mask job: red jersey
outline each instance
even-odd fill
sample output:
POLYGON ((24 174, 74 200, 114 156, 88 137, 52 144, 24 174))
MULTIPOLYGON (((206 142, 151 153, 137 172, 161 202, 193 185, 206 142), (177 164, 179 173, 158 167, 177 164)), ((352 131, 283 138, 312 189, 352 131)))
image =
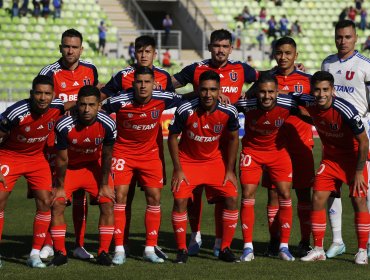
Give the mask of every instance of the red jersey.
POLYGON ((55 123, 60 116, 64 114, 64 108, 62 100, 58 99, 53 100, 48 110, 43 114, 37 114, 31 111, 30 103, 30 99, 26 99, 18 102, 7 108, 0 116, 0 130, 4 132, 8 133, 5 142, 1 144, 0 151, 1 154, 10 154, 16 156, 44 157, 43 149, 49 135, 52 131, 55 123))
MULTIPOLYGON (((302 149, 302 144, 312 147, 314 144, 312 130, 312 126, 309 124, 303 121, 296 116, 290 116, 285 122, 285 124, 282 128, 288 140, 287 145, 288 150, 298 152, 302 149)), ((303 94, 310 94, 310 83, 311 75, 297 70, 294 70, 293 72, 286 76, 279 74, 276 70, 271 72, 271 74, 275 75, 278 81, 278 89, 281 90, 291 92, 297 92, 303 94)))
POLYGON ((98 83, 98 73, 96 67, 92 64, 83 60, 79 60, 77 68, 74 70, 65 69, 60 58, 58 61, 45 67, 40 71, 39 75, 46 75, 52 77, 54 82, 54 88, 56 96, 57 97, 63 100, 63 102, 72 101, 77 101, 77 96, 80 89, 82 87, 85 85, 92 85, 96 86, 98 83))
POLYGON ((245 117, 245 134, 242 140, 242 147, 252 148, 259 151, 266 151, 279 150, 285 146, 285 140, 281 133, 279 130, 290 115, 296 113, 297 105, 290 95, 286 95, 282 94, 277 96, 277 103, 275 107, 269 111, 267 111, 260 109, 257 98, 239 100, 236 105, 240 111, 244 113, 245 117))
MULTIPOLYGON (((123 90, 128 90, 132 89, 132 84, 134 80, 134 76, 135 70, 136 65, 132 65, 127 67, 113 75, 109 82, 100 90, 108 96, 112 96, 117 94, 123 90)), ((169 73, 162 69, 154 66, 152 69, 154 73, 154 81, 156 86, 155 89, 158 90, 173 92, 175 91, 173 87, 169 73)))
POLYGON ((232 104, 236 103, 240 97, 242 93, 243 85, 246 83, 251 83, 257 81, 259 74, 259 72, 247 64, 239 61, 234 61, 228 60, 227 64, 223 67, 217 68, 213 67, 212 64, 211 59, 207 59, 197 63, 194 63, 184 68, 178 73, 174 75, 176 80, 183 85, 185 85, 189 83, 193 84, 194 91, 197 91, 199 86, 199 76, 204 72, 210 70, 214 71, 219 74, 220 78, 220 86, 223 94, 229 97, 232 104))
POLYGON ((169 127, 170 134, 178 134, 182 133, 181 139, 179 143, 179 156, 182 162, 199 162, 212 160, 222 158, 222 154, 220 148, 220 138, 224 130, 234 131, 239 129, 238 113, 235 107, 231 105, 223 105, 218 102, 217 106, 214 111, 210 113, 203 110, 199 103, 199 99, 198 98, 191 101, 187 101, 177 108, 174 120, 169 127))
POLYGON ((73 167, 80 166, 95 162, 99 160, 101 155, 102 145, 114 145, 116 134, 116 125, 113 119, 103 112, 98 112, 95 122, 88 126, 83 125, 79 122, 78 117, 68 116, 64 116, 57 121, 55 128, 56 140, 56 148, 59 150, 63 150, 68 149, 68 167, 73 167))
POLYGON ((321 110, 318 106, 315 105, 315 99, 313 96, 305 95, 294 95, 295 98, 299 97, 298 102, 306 107, 312 118, 323 145, 323 157, 339 158, 343 159, 343 154, 350 154, 357 153, 358 149, 358 140, 354 137, 364 131, 364 126, 358 113, 354 106, 342 98, 337 97, 333 97, 333 101, 331 107, 325 110, 321 110))
POLYGON ((116 113, 117 130, 118 134, 116 143, 114 146, 114 155, 123 154, 127 157, 134 158, 144 158, 151 157, 153 153, 159 154, 158 150, 157 137, 160 126, 161 116, 163 111, 177 106, 180 103, 182 96, 175 93, 167 92, 153 91, 151 100, 145 104, 140 104, 136 102, 133 92, 123 93, 113 97, 104 100, 102 108, 109 114, 116 113))

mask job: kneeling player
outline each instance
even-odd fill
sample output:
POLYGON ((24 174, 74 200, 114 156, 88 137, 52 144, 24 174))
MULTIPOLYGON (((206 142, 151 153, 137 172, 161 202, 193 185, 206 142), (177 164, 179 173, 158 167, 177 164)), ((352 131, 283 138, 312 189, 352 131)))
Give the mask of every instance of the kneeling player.
POLYGON ((55 129, 57 140, 56 147, 58 151, 56 159, 56 189, 52 209, 51 235, 53 240, 56 253, 50 264, 57 266, 67 263, 65 240, 66 226, 64 215, 67 200, 70 200, 73 192, 80 189, 87 191, 98 200, 100 207, 99 232, 99 246, 97 264, 110 266, 112 262, 108 254, 110 243, 113 236, 114 227, 113 204, 115 198, 113 184, 109 184, 113 145, 116 137, 116 124, 107 114, 99 112, 100 107, 100 92, 95 86, 84 86, 79 90, 77 104, 78 112, 77 116, 65 116, 58 121, 55 129))
POLYGON ((222 219, 223 225, 223 235, 219 257, 223 261, 232 262, 236 259, 230 248, 238 218, 237 201, 237 183, 234 169, 238 147, 238 114, 234 106, 223 106, 217 101, 220 90, 220 78, 218 74, 212 71, 206 71, 199 76, 199 98, 184 103, 176 110, 174 122, 171 124, 168 144, 174 167, 174 171, 171 185, 174 197, 174 203, 172 215, 172 222, 178 249, 176 263, 185 263, 187 259, 186 235, 187 217, 187 200, 192 197, 192 192, 197 186, 205 185, 208 202, 214 202, 225 201, 222 219), (226 153, 227 157, 223 159, 220 147, 220 137, 224 131, 228 133, 228 141, 227 146, 222 148, 227 149, 226 153), (180 143, 177 142, 177 137, 182 133, 180 143))

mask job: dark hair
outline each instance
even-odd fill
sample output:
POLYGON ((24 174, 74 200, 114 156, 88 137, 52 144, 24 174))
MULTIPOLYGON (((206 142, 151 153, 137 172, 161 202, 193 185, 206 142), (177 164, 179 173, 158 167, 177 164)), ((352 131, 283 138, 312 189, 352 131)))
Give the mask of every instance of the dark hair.
POLYGON ((149 67, 145 66, 140 66, 136 68, 134 74, 134 78, 136 79, 138 75, 144 74, 148 74, 152 76, 154 79, 154 74, 153 70, 149 67))
POLYGON ((142 35, 144 36, 137 37, 135 40, 135 51, 141 49, 143 47, 152 46, 154 50, 156 46, 156 44, 155 39, 153 37, 146 35, 142 35))
POLYGON ((278 47, 279 47, 286 44, 293 46, 296 50, 297 46, 296 43, 294 39, 290 37, 281 37, 283 38, 279 38, 276 42, 274 46, 275 51, 278 47))
POLYGON ((260 75, 259 79, 257 81, 257 86, 259 86, 261 84, 271 82, 275 83, 276 87, 278 85, 278 81, 277 81, 276 77, 268 72, 262 72, 260 75))
POLYGON ((78 93, 78 99, 79 101, 82 97, 95 96, 99 102, 101 98, 101 96, 100 92, 98 88, 92 85, 86 85, 82 87, 81 87, 78 93))
POLYGON ((311 82, 311 87, 312 89, 317 82, 328 81, 332 87, 333 85, 334 87, 334 78, 332 74, 326 71, 317 71, 311 78, 310 84, 311 82))
POLYGON ((219 85, 220 81, 220 75, 215 72, 211 70, 209 70, 204 72, 200 75, 199 79, 199 83, 201 83, 203 81, 209 80, 213 80, 217 82, 219 85))
POLYGON ((211 44, 215 42, 215 41, 228 40, 232 43, 232 37, 231 33, 227 30, 223 29, 219 29, 212 32, 210 38, 210 42, 211 44))
POLYGON ((355 31, 356 29, 356 27, 354 22, 350 20, 344 20, 337 22, 335 26, 335 31, 336 33, 338 29, 342 29, 348 27, 352 27, 355 31))
POLYGON ((69 29, 63 32, 61 39, 62 42, 65 37, 76 37, 80 38, 81 42, 81 45, 83 41, 83 37, 81 33, 75 29, 71 28, 73 29, 69 29))
POLYGON ((50 76, 42 75, 38 75, 33 79, 32 86, 32 90, 35 90, 36 86, 36 85, 41 84, 45 85, 49 85, 53 88, 54 88, 54 84, 53 80, 50 76))

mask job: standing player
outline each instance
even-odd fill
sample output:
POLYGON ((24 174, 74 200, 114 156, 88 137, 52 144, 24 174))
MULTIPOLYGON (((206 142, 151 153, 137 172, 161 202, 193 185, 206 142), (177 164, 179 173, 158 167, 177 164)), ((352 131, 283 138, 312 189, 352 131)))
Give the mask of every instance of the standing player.
POLYGON ((295 261, 289 250, 288 245, 292 224, 292 205, 290 193, 292 177, 292 169, 290 157, 285 147, 285 137, 280 128, 291 113, 297 109, 295 103, 289 96, 284 94, 278 95, 278 83, 276 77, 266 73, 261 75, 257 83, 256 97, 248 100, 242 98, 236 105, 245 114, 245 134, 242 140, 242 151, 240 157, 240 179, 242 187, 241 215, 242 229, 244 244, 243 254, 241 257, 241 261, 250 261, 254 259, 253 241, 254 214, 255 196, 263 168, 266 170, 277 190, 278 196, 279 213, 278 217, 281 228, 279 252, 279 257, 284 260, 289 261, 295 261))
POLYGON ((188 254, 186 245, 187 201, 193 197, 192 191, 199 185, 204 185, 208 201, 223 203, 222 225, 223 229, 223 234, 219 259, 232 263, 236 258, 229 248, 234 235, 238 217, 237 202, 237 182, 234 170, 239 139, 238 134, 239 123, 237 109, 230 105, 221 105, 218 100, 220 89, 220 77, 216 72, 209 70, 201 74, 199 78, 199 98, 184 103, 177 108, 174 120, 169 129, 170 133, 168 141, 169 149, 174 167, 172 182, 172 189, 174 197, 174 203, 172 215, 172 222, 177 244, 178 252, 175 263, 186 263, 188 254), (227 157, 223 159, 220 147, 220 141, 222 133, 225 133, 228 141, 223 142, 227 157), (182 132, 182 136, 179 144, 177 138, 182 132))
POLYGON ((59 99, 54 99, 53 80, 46 76, 37 76, 33 81, 30 93, 30 98, 17 102, 5 110, 0 116, 0 137, 5 139, 0 148, 1 171, 0 176, 0 240, 4 222, 4 210, 10 194, 15 184, 19 177, 25 176, 36 202, 36 214, 33 226, 33 239, 32 250, 26 264, 34 268, 44 268, 45 264, 40 259, 40 250, 44 242, 45 236, 49 226, 51 218, 50 208, 51 198, 51 174, 48 162, 44 156, 43 149, 50 133, 52 130, 56 121, 64 112, 63 102, 59 99))
MULTIPOLYGON (((194 91, 198 93, 199 83, 199 78, 202 73, 209 70, 215 71, 220 77, 220 82, 221 94, 226 95, 230 100, 231 104, 236 103, 241 95, 244 84, 254 82, 258 79, 258 72, 253 68, 247 64, 242 62, 229 60, 228 58, 232 51, 232 36, 230 32, 223 29, 212 31, 210 38, 210 43, 207 48, 211 54, 211 58, 187 66, 172 77, 172 82, 175 88, 182 87, 189 83, 193 84, 194 91)), ((194 198, 189 209, 189 217, 192 233, 191 240, 189 244, 189 255, 194 255, 198 254, 200 247, 202 243, 200 230, 202 203, 202 196, 203 188, 199 187, 194 190, 194 198)), ((213 253, 217 256, 220 248, 222 235, 222 222, 223 204, 216 203, 215 211, 216 239, 213 253)))
MULTIPOLYGON (((39 74, 51 76, 54 81, 56 97, 62 99, 67 109, 73 107, 76 103, 79 89, 85 85, 98 85, 98 73, 96 67, 92 64, 80 59, 83 49, 83 38, 81 33, 74 29, 68 29, 62 35, 61 39, 60 52, 62 56, 58 61, 43 68, 39 74)), ((93 255, 87 252, 84 248, 84 237, 86 228, 87 206, 85 193, 82 189, 73 193, 73 209, 72 214, 76 240, 73 255, 78 258, 85 259, 93 258, 93 255)), ((53 255, 52 244, 49 233, 45 244, 40 254, 43 259, 53 255)), ((55 165, 54 159, 56 152, 54 148, 54 136, 49 139, 47 152, 51 166, 55 165)), ((103 99, 105 97, 103 93, 103 99)))
MULTIPOLYGON (((170 75, 164 70, 153 65, 154 60, 156 57, 156 44, 154 38, 146 35, 144 35, 135 39, 135 56, 137 63, 133 65, 131 65, 116 73, 106 85, 100 90, 108 96, 114 96, 123 90, 127 91, 132 89, 134 78, 135 69, 142 66, 150 67, 154 73, 154 90, 162 90, 170 92, 174 92, 170 75)), ((131 210, 132 202, 134 197, 137 180, 135 173, 130 184, 126 205, 115 204, 115 217, 118 223, 122 223, 122 217, 125 216, 126 220, 125 232, 115 231, 114 238, 116 247, 116 251, 124 250, 128 251, 128 244, 131 216, 131 210)), ((157 141, 160 149, 160 155, 164 165, 163 142, 163 137, 162 130, 159 130, 157 141)), ((167 257, 157 245, 155 248, 157 254, 162 257, 167 257)), ((164 176, 164 182, 166 178, 165 173, 165 167, 163 164, 164 176)))
POLYGON ((315 248, 300 260, 305 261, 325 260, 326 258, 323 248, 323 240, 325 235, 326 221, 325 204, 330 196, 331 192, 340 192, 340 188, 342 181, 350 186, 350 195, 355 213, 355 225, 358 241, 358 246, 359 250, 355 257, 355 264, 368 264, 368 258, 366 250, 366 245, 369 233, 370 223, 368 209, 366 203, 366 194, 368 190, 368 175, 366 165, 369 142, 365 129, 360 116, 354 106, 342 98, 334 97, 334 78, 332 74, 324 71, 319 71, 314 74, 311 80, 312 84, 312 92, 313 96, 301 96, 301 99, 308 105, 307 109, 313 119, 323 145, 323 153, 320 167, 315 178, 313 189, 313 209, 311 213, 312 230, 314 239, 315 248))
MULTIPOLYGON (((158 257, 155 253, 155 246, 157 246, 158 237, 161 215, 160 202, 161 190, 163 186, 163 168, 160 149, 158 143, 158 135, 160 128, 160 120, 163 110, 175 107, 181 101, 181 96, 168 92, 153 91, 154 85, 154 73, 151 68, 142 66, 135 69, 134 80, 132 84, 133 90, 110 98, 105 101, 103 108, 109 114, 116 113, 117 126, 118 134, 117 141, 114 147, 112 169, 114 177, 114 182, 116 194, 116 207, 118 206, 124 210, 127 201, 127 197, 130 183, 135 173, 140 186, 144 189, 147 203, 145 215, 146 237, 146 244, 143 256, 144 260, 155 263, 162 263, 165 259, 158 257)), ((113 263, 118 265, 124 263, 126 258, 125 252, 123 247, 116 244, 115 255, 113 259, 113 263)), ((124 233, 126 219, 124 215, 120 215, 119 218, 115 217, 115 232, 119 232, 124 233)), ((122 241, 124 236, 122 233, 122 241)))
MULTIPOLYGON (((370 127, 369 110, 369 106, 368 102, 370 85, 370 59, 362 55, 354 48, 357 41, 357 37, 355 25, 351 20, 345 20, 337 23, 335 27, 335 41, 338 53, 327 57, 322 64, 322 70, 330 72, 334 77, 336 95, 351 103, 357 110, 362 119, 367 134, 370 135, 369 131, 370 127)), ((342 206, 339 193, 336 197, 329 197, 328 210, 333 236, 333 242, 326 254, 329 259, 345 252, 345 246, 342 237, 341 229, 342 227, 342 206)), ((367 197, 368 208, 370 208, 370 191, 367 197)), ((370 237, 368 243, 368 254, 370 257, 370 237)))
POLYGON ((110 243, 113 236, 114 227, 113 204, 115 197, 113 185, 108 183, 111 167, 113 146, 116 135, 116 124, 107 114, 98 111, 100 107, 100 92, 95 86, 87 85, 79 90, 77 102, 77 116, 63 116, 56 124, 56 146, 58 150, 56 158, 56 185, 55 195, 52 207, 52 220, 50 230, 56 252, 50 265, 59 266, 67 263, 67 258, 65 244, 66 225, 64 215, 66 203, 71 197, 73 192, 79 189, 89 192, 98 202, 100 206, 99 233, 99 246, 97 262, 102 265, 111 265, 112 261, 108 255, 110 243))

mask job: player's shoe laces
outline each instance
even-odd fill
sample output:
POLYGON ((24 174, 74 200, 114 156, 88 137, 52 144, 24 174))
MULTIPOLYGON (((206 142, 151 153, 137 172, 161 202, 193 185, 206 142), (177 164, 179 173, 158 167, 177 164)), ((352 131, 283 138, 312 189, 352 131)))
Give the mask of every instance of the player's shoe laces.
POLYGON ((115 265, 121 265, 125 263, 126 261, 126 256, 125 252, 121 251, 117 252, 115 252, 115 254, 112 260, 112 263, 115 265))
POLYGON ((61 251, 56 251, 54 257, 48 264, 48 266, 60 266, 66 264, 67 264, 68 260, 67 256, 62 253, 61 251))
POLYGON ((344 243, 340 244, 335 242, 334 241, 326 252, 326 257, 328 258, 332 258, 334 257, 342 254, 345 253, 346 249, 345 245, 344 243))
POLYGON ((364 264, 368 264, 368 258, 367 251, 364 249, 359 249, 358 253, 355 256, 355 260, 353 261, 357 264, 364 265, 364 264))
POLYGON ((193 256, 198 255, 202 244, 202 240, 197 241, 194 239, 192 239, 189 244, 188 249, 188 254, 189 256, 193 256))
POLYGON ((226 247, 225 249, 221 250, 220 250, 218 258, 223 261, 228 262, 236 262, 237 260, 236 256, 233 253, 230 249, 231 248, 226 247))
POLYGON ((46 259, 50 257, 53 257, 54 256, 54 252, 53 248, 49 245, 45 245, 45 247, 44 245, 40 252, 40 258, 42 259, 46 259))
POLYGON ((97 264, 104 266, 113 266, 112 260, 108 254, 104 251, 103 251, 97 256, 96 260, 97 264))
POLYGON ((154 246, 155 254, 160 258, 164 259, 168 259, 168 255, 165 253, 164 252, 161 247, 157 246, 154 246))
POLYGON ((279 249, 280 241, 277 239, 271 239, 268 245, 266 252, 264 254, 265 256, 272 257, 277 257, 279 253, 279 249))
POLYGON ((155 263, 164 263, 164 259, 161 258, 157 256, 155 252, 145 252, 144 250, 143 256, 143 260, 148 262, 155 263))
POLYGON ((241 261, 244 262, 248 262, 254 259, 254 252, 252 248, 246 247, 248 248, 244 248, 243 251, 242 256, 240 258, 241 261))
POLYGON ((37 254, 30 256, 27 260, 27 265, 32 268, 45 268, 46 266, 42 261, 40 258, 41 257, 37 254))
POLYGON ((94 257, 93 255, 86 251, 87 250, 83 247, 78 247, 73 251, 73 255, 75 258, 84 259, 93 259, 94 257))
POLYGON ((279 254, 278 255, 280 259, 287 261, 294 261, 295 259, 287 247, 283 247, 279 250, 279 254))
POLYGON ((298 257, 301 258, 307 256, 308 252, 309 252, 314 249, 310 246, 309 242, 301 241, 298 246, 298 257))
POLYGON ((213 249, 213 255, 216 257, 218 257, 221 249, 218 247, 214 246, 213 249))
POLYGON ((176 258, 174 261, 174 263, 183 264, 181 263, 186 263, 188 258, 188 253, 185 249, 181 249, 179 250, 178 250, 176 258))
POLYGON ((323 249, 319 249, 315 248, 308 252, 308 254, 300 259, 302 261, 308 262, 309 261, 322 261, 326 260, 326 256, 324 251, 323 249))

